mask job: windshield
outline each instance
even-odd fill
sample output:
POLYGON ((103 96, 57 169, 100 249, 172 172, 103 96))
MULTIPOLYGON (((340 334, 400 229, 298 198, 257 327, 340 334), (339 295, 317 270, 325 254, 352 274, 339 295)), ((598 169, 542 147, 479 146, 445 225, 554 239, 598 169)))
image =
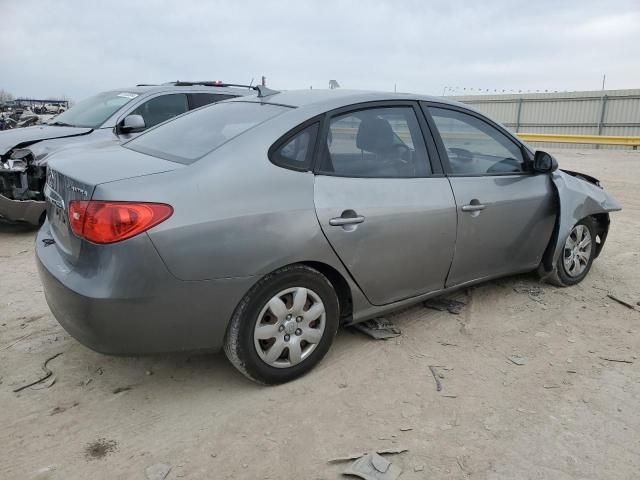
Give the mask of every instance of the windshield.
POLYGON ((126 148, 168 160, 184 164, 190 164, 227 142, 259 124, 288 110, 291 107, 253 102, 229 102, 210 105, 179 117, 150 130, 125 144, 126 148))
POLYGON ((53 118, 50 124, 57 125, 96 128, 100 126, 117 111, 126 104, 138 96, 138 94, 129 92, 105 92, 84 100, 80 102, 68 110, 53 118))

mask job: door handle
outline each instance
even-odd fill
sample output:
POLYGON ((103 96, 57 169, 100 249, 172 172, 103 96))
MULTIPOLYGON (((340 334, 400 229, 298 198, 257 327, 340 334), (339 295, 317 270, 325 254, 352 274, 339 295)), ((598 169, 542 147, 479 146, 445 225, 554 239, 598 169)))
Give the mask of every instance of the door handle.
POLYGON ((332 226, 339 226, 352 225, 359 224, 364 222, 365 218, 364 216, 358 216, 351 217, 336 217, 329 220, 329 224, 332 226))
POLYGON ((463 205, 461 209, 465 212, 474 212, 484 210, 487 206, 483 204, 470 204, 468 205, 463 205))

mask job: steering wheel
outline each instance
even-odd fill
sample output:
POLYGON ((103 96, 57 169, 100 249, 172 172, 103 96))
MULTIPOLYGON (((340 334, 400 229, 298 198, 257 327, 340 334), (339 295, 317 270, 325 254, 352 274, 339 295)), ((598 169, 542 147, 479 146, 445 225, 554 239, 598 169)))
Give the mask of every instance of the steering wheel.
POLYGON ((456 159, 465 162, 469 162, 473 161, 473 155, 469 150, 455 147, 454 149, 453 147, 448 149, 448 153, 455 155, 456 159))
POLYGON ((487 169, 487 173, 517 173, 522 171, 522 167, 520 162, 515 159, 511 158, 506 158, 494 164, 489 168, 487 169))

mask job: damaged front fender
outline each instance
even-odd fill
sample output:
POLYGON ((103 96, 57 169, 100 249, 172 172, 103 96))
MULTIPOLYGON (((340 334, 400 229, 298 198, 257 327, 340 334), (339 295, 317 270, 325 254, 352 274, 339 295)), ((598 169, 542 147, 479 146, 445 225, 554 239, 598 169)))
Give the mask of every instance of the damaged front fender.
POLYGON ((606 192, 602 188, 595 178, 575 172, 558 170, 550 174, 556 191, 558 203, 558 216, 554 232, 541 267, 542 278, 546 278, 555 273, 556 266, 562 254, 566 240, 574 225, 584 218, 591 216, 596 218, 598 227, 596 256, 600 253, 607 236, 609 225, 609 213, 621 210, 621 205, 606 192))

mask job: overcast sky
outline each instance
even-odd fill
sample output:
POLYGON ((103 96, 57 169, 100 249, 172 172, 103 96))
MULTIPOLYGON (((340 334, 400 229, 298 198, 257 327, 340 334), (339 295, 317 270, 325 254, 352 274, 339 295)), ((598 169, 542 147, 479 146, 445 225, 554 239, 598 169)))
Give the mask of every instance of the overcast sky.
POLYGON ((441 95, 445 86, 497 90, 599 90, 604 72, 607 76, 607 88, 640 88, 640 0, 618 1, 443 1, 433 2, 425 0, 297 1, 220 1, 172 0, 168 1, 0 0, 0 87, 18 96, 37 97, 63 95, 79 100, 99 91, 141 83, 159 83, 172 80, 220 79, 227 82, 247 83, 266 74, 268 86, 278 89, 327 88, 330 79, 337 79, 343 88, 394 90, 441 95))

